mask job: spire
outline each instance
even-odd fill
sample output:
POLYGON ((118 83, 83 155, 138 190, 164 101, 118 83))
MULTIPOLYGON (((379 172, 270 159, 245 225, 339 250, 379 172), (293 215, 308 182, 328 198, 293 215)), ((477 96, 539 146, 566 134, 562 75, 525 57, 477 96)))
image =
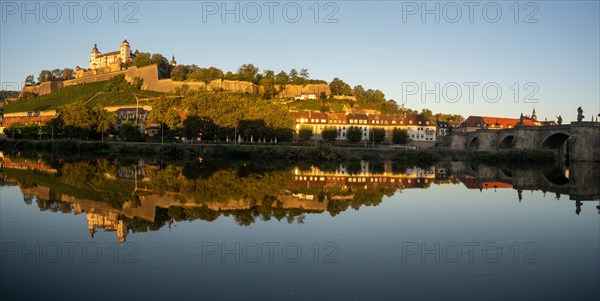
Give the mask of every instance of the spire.
POLYGON ((177 64, 176 59, 175 61, 174 53, 172 56, 172 61, 171 59, 170 63, 172 66, 176 66, 177 64))
POLYGON ((97 48, 97 44, 95 43, 93 48, 92 51, 93 52, 99 52, 97 48))
POLYGON ((531 118, 536 121, 537 121, 537 118, 535 109, 534 107, 532 113, 531 118))

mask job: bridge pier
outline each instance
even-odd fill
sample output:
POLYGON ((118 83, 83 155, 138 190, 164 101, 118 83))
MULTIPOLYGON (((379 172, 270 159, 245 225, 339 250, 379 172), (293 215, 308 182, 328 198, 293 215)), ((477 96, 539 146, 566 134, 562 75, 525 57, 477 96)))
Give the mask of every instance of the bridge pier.
POLYGON ((571 122, 570 161, 600 162, 600 122, 571 122))

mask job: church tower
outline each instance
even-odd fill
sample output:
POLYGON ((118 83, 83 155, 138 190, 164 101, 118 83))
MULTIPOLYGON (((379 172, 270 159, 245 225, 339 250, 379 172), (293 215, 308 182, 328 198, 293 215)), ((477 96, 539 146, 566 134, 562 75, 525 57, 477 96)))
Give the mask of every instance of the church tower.
POLYGON ((91 55, 89 65, 89 69, 95 69, 97 64, 96 61, 97 57, 101 54, 100 53, 97 48, 97 46, 95 43, 94 46, 91 52, 91 55))
POLYGON ((171 66, 175 67, 177 64, 176 60, 175 59, 175 58, 173 54, 172 59, 170 62, 171 66))
POLYGON ((131 62, 131 49, 128 41, 126 39, 121 43, 120 48, 120 54, 121 62, 124 64, 131 62))
POLYGON ((537 118, 535 109, 534 107, 532 113, 531 118, 535 121, 537 121, 537 118))

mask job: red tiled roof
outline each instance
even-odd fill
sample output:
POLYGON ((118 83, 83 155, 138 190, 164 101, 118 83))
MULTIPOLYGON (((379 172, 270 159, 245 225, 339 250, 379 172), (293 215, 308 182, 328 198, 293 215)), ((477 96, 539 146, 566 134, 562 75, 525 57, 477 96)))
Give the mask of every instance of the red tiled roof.
POLYGON ((53 116, 37 116, 33 117, 11 117, 5 118, 2 124, 6 127, 9 126, 14 123, 29 124, 33 123, 44 124, 54 118, 53 116))
POLYGON ((110 52, 98 55, 97 57, 101 57, 108 56, 116 55, 120 54, 120 51, 112 51, 114 52, 110 52))
MULTIPOLYGON (((469 116, 462 124, 462 126, 467 127, 480 127, 483 122, 488 128, 510 128, 514 127, 519 123, 520 119, 518 118, 488 117, 490 116, 469 116)), ((530 117, 523 117, 523 126, 536 126, 541 125, 530 117)))

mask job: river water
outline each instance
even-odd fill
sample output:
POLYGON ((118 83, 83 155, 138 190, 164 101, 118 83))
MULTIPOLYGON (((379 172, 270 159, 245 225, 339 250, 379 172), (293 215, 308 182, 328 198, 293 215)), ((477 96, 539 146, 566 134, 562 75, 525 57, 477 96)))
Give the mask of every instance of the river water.
POLYGON ((3 156, 0 177, 0 236, 1 244, 0 297, 4 299, 265 299, 356 299, 569 300, 598 300, 600 296, 600 189, 597 163, 510 168, 451 161, 417 167, 407 163, 353 161, 346 164, 262 164, 240 161, 216 164, 203 159, 173 163, 138 158, 70 160, 51 156, 3 156))

